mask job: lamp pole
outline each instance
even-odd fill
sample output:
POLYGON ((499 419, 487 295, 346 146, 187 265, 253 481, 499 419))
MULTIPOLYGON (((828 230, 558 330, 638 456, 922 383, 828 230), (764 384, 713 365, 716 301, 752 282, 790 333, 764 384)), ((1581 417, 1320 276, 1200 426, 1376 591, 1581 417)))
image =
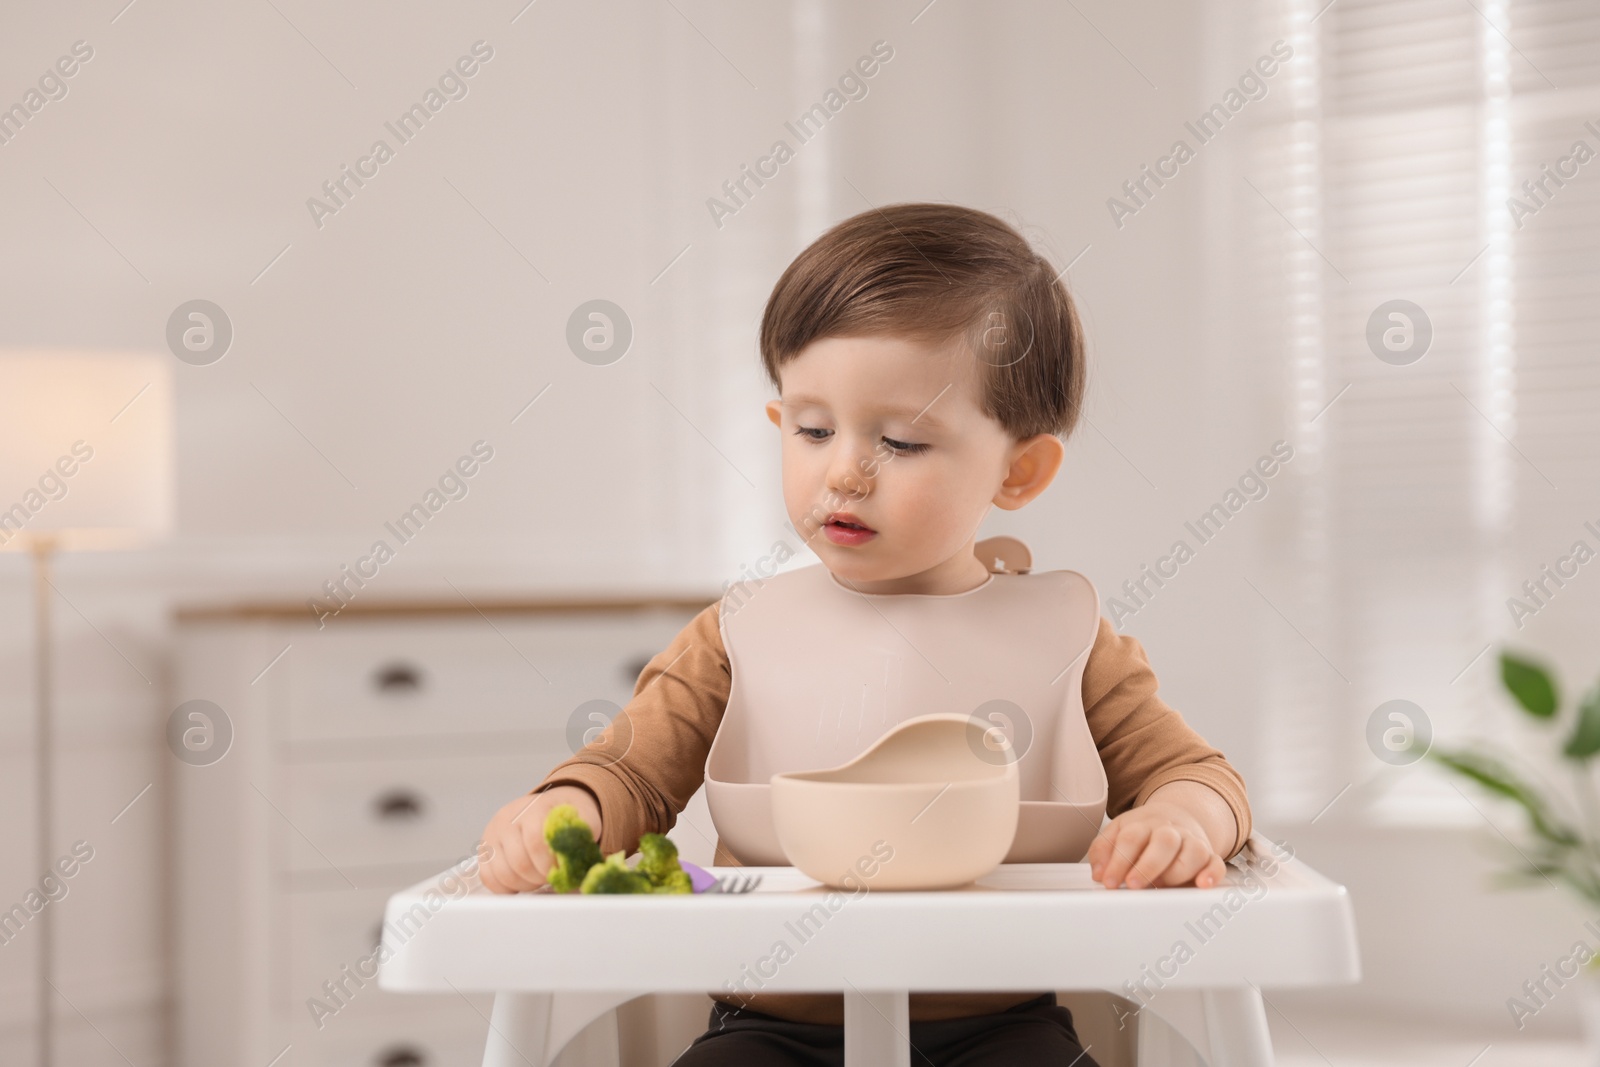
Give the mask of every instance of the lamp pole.
MULTIPOLYGON (((36 534, 29 539, 34 575, 35 629, 36 766, 35 773, 37 820, 37 871, 51 871, 53 820, 53 772, 50 601, 52 587, 49 577, 51 557, 57 546, 54 538, 47 534, 36 534)), ((37 918, 39 943, 37 962, 38 988, 38 1061, 41 1067, 51 1067, 53 1059, 52 1007, 53 945, 51 908, 42 908, 37 918)))

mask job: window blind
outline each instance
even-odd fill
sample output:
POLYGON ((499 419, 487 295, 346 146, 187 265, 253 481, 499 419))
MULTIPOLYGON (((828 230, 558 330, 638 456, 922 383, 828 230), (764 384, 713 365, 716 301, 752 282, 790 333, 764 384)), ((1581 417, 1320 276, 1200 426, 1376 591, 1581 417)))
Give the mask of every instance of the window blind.
MULTIPOLYGON (((1294 0, 1259 6, 1250 31, 1257 41, 1288 40, 1296 51, 1284 92, 1264 111, 1248 150, 1248 242, 1257 252, 1249 300, 1253 321, 1267 324, 1259 355, 1277 371, 1297 454, 1287 501, 1263 547, 1285 624, 1263 628, 1268 654, 1262 694, 1263 775, 1253 792, 1265 818, 1306 821, 1331 810, 1405 821, 1461 818, 1463 797, 1439 775, 1383 763, 1370 750, 1365 727, 1378 704, 1404 698, 1420 706, 1441 742, 1487 737, 1513 747, 1531 744, 1500 699, 1493 652, 1506 643, 1538 649, 1507 608, 1523 582, 1582 536, 1600 550, 1600 535, 1584 534, 1583 521, 1600 519, 1600 174, 1600 6, 1569 0, 1294 0), (1420 359, 1371 343, 1373 313, 1399 299, 1419 307, 1432 337, 1420 359), (1580 165, 1573 156, 1580 140, 1598 157, 1580 165)), ((1600 586, 1600 562, 1584 577, 1600 586)))

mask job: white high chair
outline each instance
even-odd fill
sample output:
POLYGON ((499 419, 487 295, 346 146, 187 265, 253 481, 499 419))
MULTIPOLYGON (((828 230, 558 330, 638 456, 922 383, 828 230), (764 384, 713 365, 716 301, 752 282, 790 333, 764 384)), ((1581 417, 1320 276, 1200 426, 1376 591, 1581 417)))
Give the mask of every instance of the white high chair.
MULTIPOLYGON (((907 992, 914 989, 1014 990, 1019 989, 1106 990, 1144 1003, 1125 1003, 1119 1022, 1137 1021, 1138 1064, 1271 1067, 1273 1055, 1259 988, 1349 984, 1361 974, 1348 892, 1256 835, 1216 888, 1107 891, 1091 881, 1087 864, 1005 864, 967 889, 939 892, 867 892, 854 899, 830 892, 790 867, 744 868, 765 875, 758 891, 741 896, 595 898, 537 893, 498 897, 482 889, 441 903, 427 881, 389 898, 384 938, 392 953, 382 967, 379 985, 393 991, 493 991, 496 995, 483 1063, 489 1067, 567 1067, 614 1067, 626 1044, 638 1062, 668 1064, 648 1034, 618 1033, 614 1019, 590 1026, 622 1005, 622 1019, 653 1029, 647 992, 702 994, 758 970, 761 992, 842 991, 845 997, 845 1048, 848 1067, 905 1067, 909 1064, 907 992), (768 966, 787 922, 819 905, 828 915, 782 965, 768 966), (393 931, 415 931, 401 944, 393 931)), ((1079 1017, 1080 1034, 1104 1067, 1118 1064, 1090 1035, 1116 1029, 1099 1013, 1079 1017)))

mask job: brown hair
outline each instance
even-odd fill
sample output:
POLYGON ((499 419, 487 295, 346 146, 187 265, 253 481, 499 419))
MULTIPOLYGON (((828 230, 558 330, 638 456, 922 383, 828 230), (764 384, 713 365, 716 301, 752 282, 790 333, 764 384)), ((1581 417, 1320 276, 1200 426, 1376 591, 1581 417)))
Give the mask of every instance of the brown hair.
POLYGON ((991 214, 951 204, 904 203, 871 209, 838 223, 800 253, 776 283, 763 314, 759 342, 764 368, 774 387, 781 392, 780 369, 812 342, 830 337, 896 335, 940 343, 959 334, 985 366, 981 408, 1019 441, 1038 433, 1071 434, 1081 409, 1086 369, 1081 326, 1070 294, 1053 269, 1014 228, 991 214))

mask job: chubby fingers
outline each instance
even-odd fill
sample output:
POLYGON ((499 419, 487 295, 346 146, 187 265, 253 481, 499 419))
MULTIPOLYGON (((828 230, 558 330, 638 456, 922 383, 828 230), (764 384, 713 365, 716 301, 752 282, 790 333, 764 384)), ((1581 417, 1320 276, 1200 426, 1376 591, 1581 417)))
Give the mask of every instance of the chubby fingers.
POLYGON ((1225 863, 1203 837, 1168 824, 1152 824, 1139 820, 1117 820, 1108 825, 1091 845, 1086 857, 1090 864, 1092 878, 1107 888, 1118 888, 1124 884, 1133 889, 1190 885, 1206 888, 1220 884, 1225 874, 1225 863))
POLYGON ((506 894, 515 893, 529 887, 528 882, 532 872, 531 863, 521 842, 514 831, 510 832, 503 826, 497 826, 486 832, 485 841, 491 851, 489 860, 480 864, 480 876, 485 886, 492 892, 506 894))
POLYGON ((497 893, 513 893, 536 888, 544 884, 549 863, 547 848, 540 833, 528 828, 537 827, 538 819, 519 818, 534 802, 535 798, 530 795, 508 805, 495 816, 485 834, 485 841, 491 851, 491 858, 481 867, 484 886, 497 893))
POLYGON ((1089 863, 1092 879, 1097 882, 1102 882, 1108 860, 1112 857, 1114 845, 1122 824, 1114 820, 1100 830, 1084 856, 1089 863))
POLYGON ((1180 847, 1161 872, 1153 879, 1152 884, 1163 886, 1179 886, 1193 884, 1202 889, 1219 883, 1223 874, 1222 860, 1215 853, 1208 841, 1195 833, 1182 833, 1180 847))
POLYGON ((480 851, 479 877, 483 885, 493 893, 502 894, 516 892, 515 887, 506 881, 512 873, 504 861, 505 851, 495 827, 492 823, 485 831, 483 845, 480 851))
POLYGON ((1151 829, 1146 823, 1125 820, 1113 821, 1091 847, 1091 872, 1093 877, 1107 888, 1119 888, 1143 852, 1151 834, 1151 829), (1097 857, 1095 846, 1099 846, 1097 857))
POLYGON ((1225 874, 1226 868, 1225 862, 1220 855, 1212 850, 1207 861, 1200 871, 1195 875, 1194 884, 1201 888, 1209 888, 1220 884, 1225 874))
POLYGON ((1170 825, 1159 825, 1150 831, 1142 851, 1132 863, 1126 877, 1127 886, 1132 889, 1140 889, 1158 885, 1180 884, 1166 880, 1168 873, 1184 847, 1184 836, 1177 828, 1170 825))

